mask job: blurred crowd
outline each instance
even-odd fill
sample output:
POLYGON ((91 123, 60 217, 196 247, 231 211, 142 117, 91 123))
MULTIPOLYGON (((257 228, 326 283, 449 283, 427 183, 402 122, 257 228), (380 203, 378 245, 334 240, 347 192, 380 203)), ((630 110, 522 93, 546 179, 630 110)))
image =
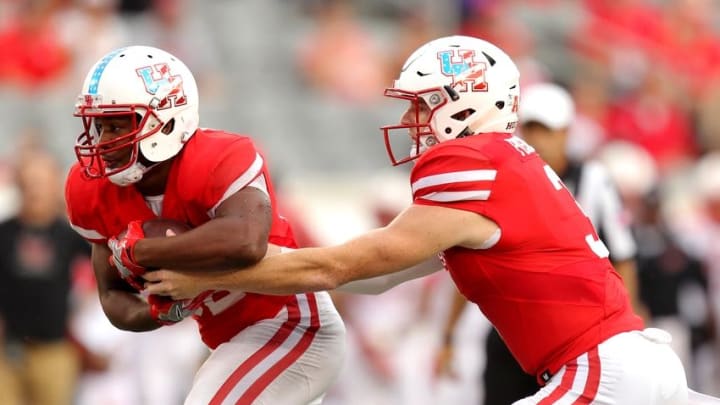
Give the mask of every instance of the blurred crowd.
MULTIPOLYGON (((379 133, 363 133, 393 120, 381 96, 412 49, 434 37, 455 32, 487 39, 507 51, 520 67, 522 86, 543 82, 558 83, 570 91, 577 109, 570 131, 567 151, 575 160, 596 159, 607 166, 623 200, 627 220, 636 238, 640 297, 649 310, 648 322, 673 330, 680 343, 692 388, 719 396, 720 390, 720 3, 712 0, 459 0, 438 2, 418 0, 193 1, 189 0, 0 0, 0 106, 4 111, 0 134, 0 239, 13 259, 0 262, 0 404, 177 404, 205 353, 191 322, 141 335, 117 331, 105 319, 98 304, 87 251, 64 234, 61 181, 74 158, 72 146, 81 124, 72 117, 72 106, 87 68, 109 50, 127 44, 155 45, 181 57, 194 72, 201 91, 201 125, 223 127, 257 137, 277 166, 287 210, 304 245, 332 244, 387 221, 409 198, 406 186, 381 170, 387 166, 379 133), (43 360, 62 364, 72 402, 48 402, 39 395, 47 386, 37 369, 43 360), (58 327, 33 327, 33 323, 48 325, 49 320, 62 321, 58 327)), ((457 378, 440 381, 433 376, 433 359, 452 288, 443 272, 375 296, 334 295, 351 332, 349 362, 327 404, 401 404, 464 403, 480 396, 481 340, 488 326, 481 316, 468 313, 461 325, 457 378)))

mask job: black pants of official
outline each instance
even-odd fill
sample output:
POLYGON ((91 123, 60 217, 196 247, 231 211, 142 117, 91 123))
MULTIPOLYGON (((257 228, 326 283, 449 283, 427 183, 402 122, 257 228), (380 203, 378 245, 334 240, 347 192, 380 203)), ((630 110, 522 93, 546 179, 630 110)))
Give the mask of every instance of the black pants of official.
POLYGON ((483 377, 485 395, 483 405, 508 405, 518 400, 535 394, 540 388, 535 377, 525 373, 512 355, 502 339, 495 329, 491 328, 486 341, 486 355, 487 361, 483 377))

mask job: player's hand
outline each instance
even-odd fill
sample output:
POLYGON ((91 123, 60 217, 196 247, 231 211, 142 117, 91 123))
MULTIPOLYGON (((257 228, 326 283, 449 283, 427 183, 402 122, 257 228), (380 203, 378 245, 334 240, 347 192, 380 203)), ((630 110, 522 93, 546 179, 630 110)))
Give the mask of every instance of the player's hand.
POLYGON ((111 265, 117 269, 120 275, 126 282, 139 291, 143 289, 142 275, 146 272, 145 268, 139 265, 134 261, 133 250, 136 243, 145 237, 142 227, 142 221, 131 221, 126 230, 117 236, 113 237, 108 240, 108 247, 112 250, 112 255, 109 259, 111 265))
POLYGON ((146 273, 142 276, 146 281, 144 287, 148 293, 166 296, 176 300, 194 298, 200 295, 204 292, 213 288, 207 283, 212 276, 209 272, 195 272, 166 270, 162 269, 146 273))
POLYGON ((181 321, 187 317, 191 316, 198 305, 193 305, 194 301, 184 300, 173 300, 169 297, 154 295, 149 295, 147 299, 150 306, 151 315, 154 320, 164 325, 171 325, 181 321))

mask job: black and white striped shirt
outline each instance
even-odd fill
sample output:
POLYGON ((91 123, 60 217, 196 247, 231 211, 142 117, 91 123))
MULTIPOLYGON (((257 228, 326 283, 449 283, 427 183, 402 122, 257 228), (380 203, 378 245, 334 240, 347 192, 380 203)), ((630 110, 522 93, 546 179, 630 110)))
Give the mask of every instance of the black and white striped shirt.
POLYGON ((614 263, 634 258, 637 248, 632 234, 627 216, 624 212, 620 198, 613 182, 604 166, 596 161, 591 160, 580 163, 571 161, 565 172, 561 177, 566 186, 573 194, 580 205, 595 227, 599 236, 610 252, 610 258, 614 263))

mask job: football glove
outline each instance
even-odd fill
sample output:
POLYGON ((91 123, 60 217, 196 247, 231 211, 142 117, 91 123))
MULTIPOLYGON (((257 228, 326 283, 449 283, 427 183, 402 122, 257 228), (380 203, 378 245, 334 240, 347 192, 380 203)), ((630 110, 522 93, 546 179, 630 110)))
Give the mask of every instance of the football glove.
POLYGON ((127 229, 118 235, 108 240, 108 246, 112 252, 112 256, 109 258, 110 264, 116 268, 123 280, 140 292, 143 288, 143 281, 141 277, 146 271, 146 268, 139 265, 134 261, 133 254, 133 250, 137 241, 145 237, 142 227, 142 221, 131 221, 128 225, 127 229))
POLYGON ((147 299, 150 306, 151 317, 157 322, 164 325, 171 325, 181 321, 187 317, 191 316, 196 308, 189 300, 183 300, 175 301, 168 297, 151 294, 147 299))

